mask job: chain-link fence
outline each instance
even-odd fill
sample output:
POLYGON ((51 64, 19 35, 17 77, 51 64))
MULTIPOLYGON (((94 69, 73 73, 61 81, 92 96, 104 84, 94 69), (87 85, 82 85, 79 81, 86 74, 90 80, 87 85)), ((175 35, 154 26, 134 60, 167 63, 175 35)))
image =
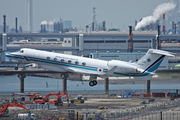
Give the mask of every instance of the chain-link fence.
POLYGON ((5 115, 0 117, 1 120, 10 120, 25 119, 29 120, 30 119, 35 120, 33 119, 40 120, 179 120, 180 118, 180 101, 176 100, 174 101, 167 101, 162 103, 158 103, 142 105, 137 107, 118 109, 101 109, 103 110, 87 109, 83 110, 77 109, 71 110, 67 109, 45 110, 34 109, 30 111, 28 110, 11 110, 5 115))
POLYGON ((180 111, 149 111, 143 112, 127 113, 129 114, 122 112, 99 112, 87 113, 83 113, 75 112, 71 110, 69 112, 55 111, 49 111, 45 110, 47 111, 33 111, 33 113, 22 112, 12 111, 8 113, 8 115, 0 117, 1 120, 36 120, 34 119, 39 120, 179 120, 180 118, 180 111))

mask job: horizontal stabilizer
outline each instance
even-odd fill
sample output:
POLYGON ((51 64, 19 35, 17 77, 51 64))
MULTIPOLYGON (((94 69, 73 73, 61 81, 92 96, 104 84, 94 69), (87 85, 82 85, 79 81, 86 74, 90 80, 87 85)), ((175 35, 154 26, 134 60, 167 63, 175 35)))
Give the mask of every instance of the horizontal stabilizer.
POLYGON ((113 75, 114 71, 116 70, 117 66, 114 66, 111 70, 106 73, 106 75, 113 75))
POLYGON ((154 49, 151 49, 150 53, 159 54, 161 55, 172 56, 170 57, 175 56, 171 53, 166 51, 154 49))

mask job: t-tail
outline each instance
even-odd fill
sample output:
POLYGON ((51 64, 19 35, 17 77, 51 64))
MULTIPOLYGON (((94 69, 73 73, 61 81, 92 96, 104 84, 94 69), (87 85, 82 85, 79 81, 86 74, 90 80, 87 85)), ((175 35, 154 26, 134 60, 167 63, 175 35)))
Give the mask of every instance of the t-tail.
POLYGON ((140 59, 137 61, 136 65, 139 71, 141 71, 141 75, 143 76, 139 77, 134 77, 135 79, 140 80, 150 80, 155 73, 158 68, 165 57, 166 56, 175 56, 173 55, 169 52, 161 50, 153 49, 149 49, 147 53, 140 59))

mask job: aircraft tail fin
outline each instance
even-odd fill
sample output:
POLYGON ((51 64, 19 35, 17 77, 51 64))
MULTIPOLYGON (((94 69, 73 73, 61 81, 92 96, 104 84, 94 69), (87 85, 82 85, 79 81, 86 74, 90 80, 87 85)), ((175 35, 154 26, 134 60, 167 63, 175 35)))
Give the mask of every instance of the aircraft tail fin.
POLYGON ((142 70, 144 73, 147 72, 149 73, 154 72, 156 71, 163 60, 165 56, 175 56, 173 55, 169 52, 161 50, 153 49, 149 49, 147 53, 140 59, 138 60, 136 64, 137 68, 142 70))

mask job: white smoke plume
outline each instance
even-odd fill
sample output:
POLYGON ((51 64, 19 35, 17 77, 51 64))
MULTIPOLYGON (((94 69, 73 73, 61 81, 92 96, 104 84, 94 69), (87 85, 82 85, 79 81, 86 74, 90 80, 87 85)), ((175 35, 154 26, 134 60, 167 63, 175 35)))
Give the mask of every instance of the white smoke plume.
POLYGON ((48 25, 53 25, 55 23, 52 21, 45 21, 47 20, 43 21, 42 20, 41 25, 45 25, 50 24, 48 25))
POLYGON ((143 17, 143 18, 139 23, 138 21, 136 28, 135 26, 135 30, 137 30, 141 28, 141 27, 145 27, 145 26, 150 24, 151 23, 155 23, 156 21, 157 20, 158 20, 161 15, 168 12, 172 10, 176 7, 176 4, 174 3, 169 3, 171 2, 167 3, 164 3, 159 5, 155 8, 152 16, 143 17))

